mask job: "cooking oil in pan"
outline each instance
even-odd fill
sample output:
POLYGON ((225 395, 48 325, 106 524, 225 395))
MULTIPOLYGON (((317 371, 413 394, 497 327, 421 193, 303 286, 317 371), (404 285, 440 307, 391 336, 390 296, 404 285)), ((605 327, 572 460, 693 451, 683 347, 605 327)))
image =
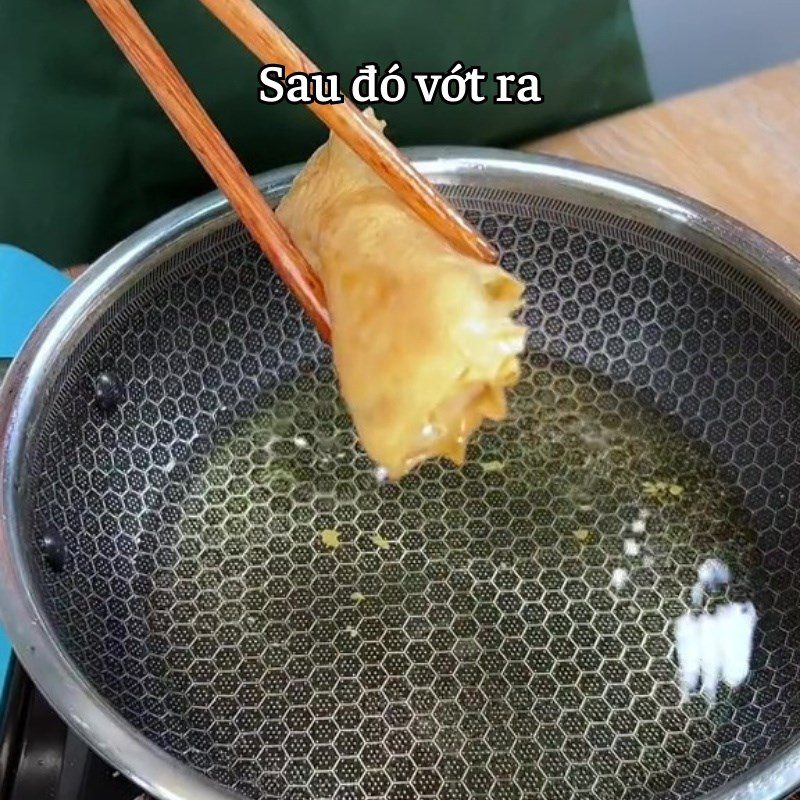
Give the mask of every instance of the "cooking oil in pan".
POLYGON ((204 704, 196 709, 197 725, 227 722, 237 730, 229 745, 231 760, 247 757, 242 748, 273 755, 281 782, 299 785, 325 763, 334 783, 366 786, 373 770, 428 774, 432 790, 448 781, 466 781, 471 792, 512 780, 533 790, 565 775, 557 754, 586 748, 586 760, 604 754, 589 775, 630 782, 696 762, 695 748, 723 733, 746 699, 728 698, 717 706, 681 702, 672 654, 671 623, 686 609, 699 562, 713 555, 729 564, 735 578, 729 592, 746 596, 757 552, 739 491, 723 482, 704 446, 684 439, 677 424, 637 404, 628 392, 583 370, 543 362, 528 370, 514 393, 509 419, 476 435, 464 468, 429 462, 396 484, 378 481, 374 467, 357 447, 346 413, 330 384, 308 376, 296 385, 282 387, 270 408, 235 424, 189 487, 179 549, 181 585, 165 634, 188 628, 197 643, 191 659, 168 658, 176 683, 204 687, 204 704))

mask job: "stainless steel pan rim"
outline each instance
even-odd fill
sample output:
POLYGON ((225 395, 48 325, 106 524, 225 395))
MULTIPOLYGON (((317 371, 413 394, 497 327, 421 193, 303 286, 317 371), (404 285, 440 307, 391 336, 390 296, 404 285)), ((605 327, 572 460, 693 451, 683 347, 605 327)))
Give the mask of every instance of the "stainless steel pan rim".
MULTIPOLYGON (((35 330, 9 371, 0 396, 0 615, 21 662, 56 710, 100 755, 150 793, 165 800, 215 800, 238 797, 158 748, 130 725, 91 686, 65 654, 37 606, 34 587, 22 569, 25 539, 14 498, 25 486, 28 424, 47 401, 47 377, 60 361, 59 345, 65 338, 89 327, 111 296, 119 296, 137 273, 173 247, 183 247, 231 220, 232 212, 217 192, 180 207, 125 240, 96 261, 92 268, 65 293, 35 330)), ((499 150, 449 147, 412 149, 407 152, 421 170, 436 182, 506 190, 523 189, 566 202, 597 205, 668 233, 676 232, 721 257, 759 283, 793 313, 800 313, 800 262, 773 243, 738 222, 698 202, 640 180, 556 158, 511 153, 499 150)), ((800 744, 793 745, 706 797, 710 800, 771 799, 783 796, 800 783, 800 744)), ((280 198, 298 169, 295 165, 260 176, 259 185, 272 200, 280 198)))

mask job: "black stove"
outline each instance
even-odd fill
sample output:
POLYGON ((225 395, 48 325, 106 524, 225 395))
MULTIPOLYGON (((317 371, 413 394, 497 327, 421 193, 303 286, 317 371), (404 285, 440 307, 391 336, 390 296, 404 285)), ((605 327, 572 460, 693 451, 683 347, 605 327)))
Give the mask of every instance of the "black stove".
POLYGON ((73 732, 68 728, 36 688, 18 663, 14 661, 9 675, 0 742, 0 800, 149 800, 148 796, 100 758, 73 732))

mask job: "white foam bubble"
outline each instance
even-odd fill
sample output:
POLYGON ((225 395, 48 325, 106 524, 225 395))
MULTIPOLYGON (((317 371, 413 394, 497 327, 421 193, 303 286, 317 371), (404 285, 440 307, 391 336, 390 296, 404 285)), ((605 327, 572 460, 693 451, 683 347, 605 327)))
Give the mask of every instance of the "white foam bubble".
POLYGON ((713 592, 718 590, 722 586, 729 583, 731 579, 731 573, 729 567, 723 562, 716 558, 709 558, 704 561, 698 569, 698 580, 708 592, 713 592))
POLYGON ((635 534, 640 535, 644 533, 646 529, 646 523, 644 518, 638 518, 632 522, 630 526, 631 532, 635 534))
POLYGON ((713 612, 698 614, 687 612, 676 620, 674 627, 675 646, 680 675, 680 683, 686 697, 699 689, 709 702, 715 702, 721 683, 735 690, 745 682, 750 671, 753 640, 757 616, 752 602, 724 604, 713 612))
POLYGON ((696 690, 700 677, 702 660, 699 618, 687 612, 677 619, 674 626, 674 634, 677 658, 680 671, 680 681, 683 692, 687 696, 696 690))
POLYGON ((628 570, 618 567, 612 571, 611 580, 611 586, 618 591, 622 589, 628 581, 630 576, 628 570))
POLYGON ((641 550, 641 546, 639 542, 634 539, 629 538, 624 540, 623 546, 623 550, 625 555, 631 557, 635 557, 639 555, 641 550))

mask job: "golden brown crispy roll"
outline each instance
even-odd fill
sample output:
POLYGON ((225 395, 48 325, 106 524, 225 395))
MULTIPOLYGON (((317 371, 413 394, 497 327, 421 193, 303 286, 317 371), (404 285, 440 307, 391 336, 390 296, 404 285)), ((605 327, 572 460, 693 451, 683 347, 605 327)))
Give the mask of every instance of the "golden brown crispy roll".
MULTIPOLYGON (((500 267, 487 265, 457 252, 409 208, 335 135, 313 155, 278 208, 278 216, 324 284, 331 317, 334 358, 344 398, 366 452, 395 479, 425 459, 441 455, 462 464, 468 437, 486 418, 500 420, 506 413, 505 389, 516 382, 526 332, 511 317, 521 302, 523 285, 500 267)), ((381 131, 384 126, 368 111, 367 115, 381 131)))

